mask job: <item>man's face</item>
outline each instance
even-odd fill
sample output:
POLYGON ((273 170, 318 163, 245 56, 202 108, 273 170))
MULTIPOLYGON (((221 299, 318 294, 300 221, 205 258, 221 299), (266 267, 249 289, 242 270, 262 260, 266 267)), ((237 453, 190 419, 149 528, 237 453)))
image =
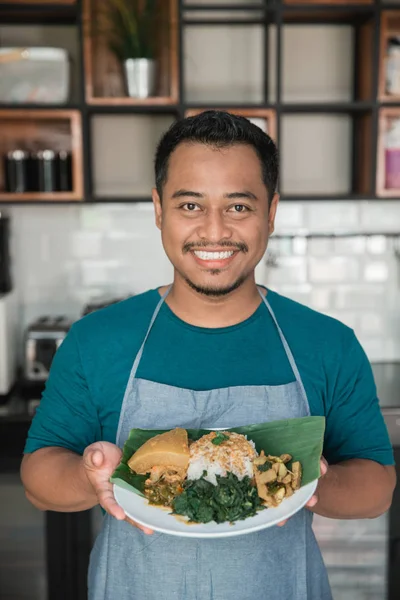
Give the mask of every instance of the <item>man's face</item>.
POLYGON ((218 149, 199 143, 181 143, 170 156, 167 179, 161 202, 156 190, 152 190, 156 214, 156 224, 160 228, 165 251, 179 276, 198 292, 210 295, 224 295, 237 288, 253 274, 255 268, 265 253, 269 236, 273 230, 278 197, 274 197, 272 204, 268 208, 268 193, 262 178, 261 166, 258 156, 251 146, 237 144, 226 148, 218 149))

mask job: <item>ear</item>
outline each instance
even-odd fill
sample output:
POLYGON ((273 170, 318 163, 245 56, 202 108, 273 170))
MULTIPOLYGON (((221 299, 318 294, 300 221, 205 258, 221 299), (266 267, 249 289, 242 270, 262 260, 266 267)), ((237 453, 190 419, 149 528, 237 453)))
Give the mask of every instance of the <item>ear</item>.
POLYGON ((279 201, 279 194, 275 193, 271 202, 268 218, 268 235, 272 235, 274 231, 275 227, 275 221, 276 213, 279 201))
POLYGON ((162 209, 161 200, 158 193, 156 188, 152 188, 152 199, 154 207, 155 215, 155 222, 157 227, 161 230, 162 224, 162 209))

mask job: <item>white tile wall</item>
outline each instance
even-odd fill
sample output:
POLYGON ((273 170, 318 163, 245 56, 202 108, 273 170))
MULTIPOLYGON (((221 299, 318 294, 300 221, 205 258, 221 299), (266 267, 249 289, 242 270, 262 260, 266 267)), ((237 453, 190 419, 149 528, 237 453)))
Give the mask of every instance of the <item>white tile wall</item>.
MULTIPOLYGON (((400 261, 394 252, 400 245, 400 203, 395 201, 362 202, 282 203, 278 210, 276 235, 296 234, 296 238, 271 238, 267 255, 257 268, 257 279, 283 294, 343 321, 354 329, 372 360, 400 360, 400 261), (305 238, 306 235, 344 232, 355 234, 349 237, 305 238), (385 235, 392 232, 399 234, 396 238, 385 235)), ((105 294, 118 296, 142 291, 172 281, 172 268, 163 251, 159 232, 155 224, 151 204, 103 204, 76 206, 8 206, 12 219, 12 248, 14 277, 21 304, 21 330, 32 319, 44 313, 58 314, 64 313, 73 318, 79 317, 83 306, 90 299, 105 294)))

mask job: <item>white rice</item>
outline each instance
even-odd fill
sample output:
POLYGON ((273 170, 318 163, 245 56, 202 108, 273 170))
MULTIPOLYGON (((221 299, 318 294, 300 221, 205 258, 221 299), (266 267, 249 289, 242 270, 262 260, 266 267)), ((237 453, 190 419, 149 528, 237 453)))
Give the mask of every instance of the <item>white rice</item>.
POLYGON ((200 479, 205 471, 208 473, 203 478, 216 486, 217 484, 216 475, 226 476, 227 472, 231 472, 237 476, 240 481, 247 476, 251 478, 253 475, 253 460, 257 454, 254 443, 244 436, 236 437, 239 434, 234 434, 234 438, 229 446, 229 450, 224 444, 218 446, 212 444, 208 434, 190 446, 190 456, 187 477, 190 481, 200 479), (238 439, 240 443, 236 445, 238 439))

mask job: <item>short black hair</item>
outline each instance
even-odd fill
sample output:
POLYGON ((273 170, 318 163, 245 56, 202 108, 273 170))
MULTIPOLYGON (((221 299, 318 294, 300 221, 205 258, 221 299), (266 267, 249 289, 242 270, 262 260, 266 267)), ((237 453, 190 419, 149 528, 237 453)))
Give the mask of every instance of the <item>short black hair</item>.
POLYGON ((262 169, 262 177, 267 190, 270 203, 275 193, 277 186, 279 166, 279 160, 277 147, 271 137, 246 118, 223 111, 208 110, 197 115, 181 119, 173 123, 161 139, 156 150, 155 161, 155 177, 156 187, 161 200, 162 190, 167 180, 169 158, 179 144, 185 142, 200 143, 218 148, 231 146, 237 144, 245 144, 253 147, 259 157, 262 169))

